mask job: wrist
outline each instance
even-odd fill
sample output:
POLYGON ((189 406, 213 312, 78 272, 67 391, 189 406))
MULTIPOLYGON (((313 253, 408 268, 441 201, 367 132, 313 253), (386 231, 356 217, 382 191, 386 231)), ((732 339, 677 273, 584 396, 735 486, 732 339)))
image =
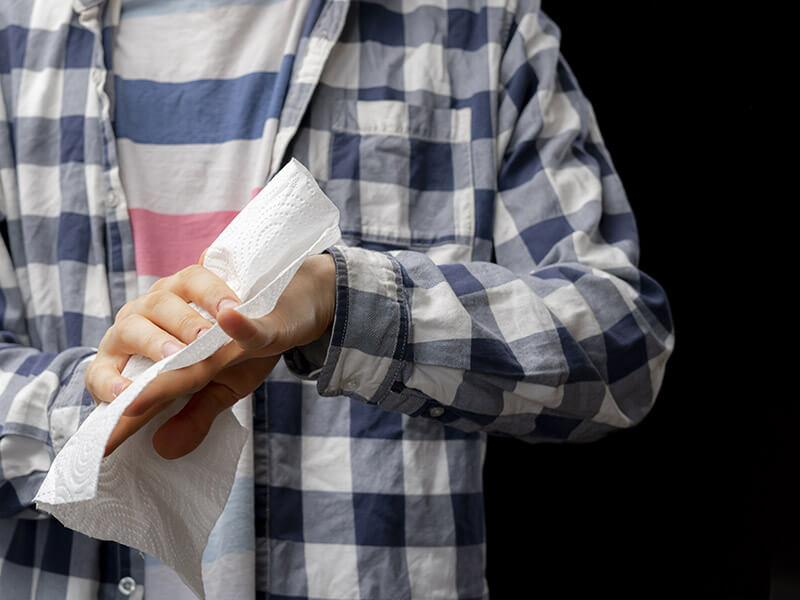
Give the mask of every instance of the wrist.
POLYGON ((336 281, 336 269, 333 257, 327 253, 311 256, 306 259, 304 266, 308 266, 310 275, 313 279, 318 302, 316 308, 317 330, 321 336, 331 329, 335 315, 337 286, 336 281))

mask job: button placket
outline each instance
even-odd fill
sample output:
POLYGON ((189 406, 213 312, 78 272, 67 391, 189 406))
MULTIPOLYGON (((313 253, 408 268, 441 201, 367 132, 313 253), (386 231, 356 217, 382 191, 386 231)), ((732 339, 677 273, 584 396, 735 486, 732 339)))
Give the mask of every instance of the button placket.
MULTIPOLYGON (((114 90, 108 90, 109 73, 105 67, 102 44, 95 48, 96 52, 90 74, 91 81, 94 85, 94 93, 98 96, 100 110, 98 115, 104 131, 104 142, 111 166, 106 171, 106 204, 108 208, 115 209, 125 202, 116 159, 116 146, 112 123, 111 108, 112 104, 109 94, 114 90)), ((93 7, 101 0, 74 0, 81 4, 85 3, 91 6, 86 6, 81 9, 81 24, 94 34, 97 39, 102 39, 102 32, 101 15, 96 9, 88 10, 93 7)))

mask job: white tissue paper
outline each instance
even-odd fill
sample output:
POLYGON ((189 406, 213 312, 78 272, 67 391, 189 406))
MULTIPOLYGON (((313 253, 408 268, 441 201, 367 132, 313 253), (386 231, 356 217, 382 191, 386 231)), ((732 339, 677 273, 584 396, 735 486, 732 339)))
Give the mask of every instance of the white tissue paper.
MULTIPOLYGON (((200 561, 211 531, 225 505, 234 481, 237 463, 248 434, 249 423, 242 426, 229 408, 219 415, 201 446, 178 460, 165 460, 154 451, 151 440, 156 430, 188 402, 189 396, 179 399, 104 459, 105 444, 124 410, 159 373, 191 365, 208 357, 231 340, 216 323, 207 333, 173 355, 155 363, 141 356, 132 357, 122 373, 133 381, 112 403, 99 405, 57 455, 35 499, 37 508, 53 515, 67 527, 96 538, 116 541, 153 555, 172 568, 200 598, 204 598, 200 561)), ((319 188, 311 174, 293 158, 235 218, 205 253, 204 266, 222 278, 244 303, 236 310, 249 317, 259 317, 271 312, 283 290, 307 256, 318 253, 339 241, 339 212, 319 188)))

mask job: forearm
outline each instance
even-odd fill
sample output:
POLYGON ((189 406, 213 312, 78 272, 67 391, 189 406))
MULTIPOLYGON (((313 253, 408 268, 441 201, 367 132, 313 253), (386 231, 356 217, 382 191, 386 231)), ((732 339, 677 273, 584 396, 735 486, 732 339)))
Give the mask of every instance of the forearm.
POLYGON ((346 395, 393 410, 437 420, 462 429, 502 433, 528 439, 590 439, 611 430, 638 423, 652 406, 672 344, 671 326, 663 292, 655 282, 631 266, 615 274, 581 263, 556 264, 521 276, 500 265, 483 262, 439 266, 421 253, 403 251, 387 254, 352 248, 333 249, 337 264, 338 295, 336 316, 326 362, 318 376, 319 392, 324 395, 346 395))
MULTIPOLYGON (((0 348, 0 518, 13 516, 28 508, 54 457, 95 405, 85 393, 83 374, 93 353, 93 349, 87 347, 73 348, 57 354, 44 353, 35 349, 15 344, 2 344, 0 348)), ((4 335, 4 339, 9 339, 11 335, 4 335)))

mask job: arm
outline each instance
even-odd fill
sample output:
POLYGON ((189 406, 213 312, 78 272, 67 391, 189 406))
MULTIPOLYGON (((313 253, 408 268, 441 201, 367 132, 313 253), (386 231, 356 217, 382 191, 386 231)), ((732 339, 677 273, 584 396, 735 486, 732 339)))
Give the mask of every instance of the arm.
MULTIPOLYGON (((59 353, 47 353, 28 346, 22 298, 6 243, 0 245, 0 518, 37 515, 30 506, 55 454, 88 414, 94 404, 90 396, 84 393, 83 374, 94 350, 87 347, 72 348, 59 353)), ((0 212, 0 225, 4 230, 6 224, 4 216, 0 212)), ((0 187, 0 201, 4 192, 0 187)))
POLYGON ((125 356, 141 354, 157 359, 169 340, 188 343, 196 332, 194 325, 182 333, 180 324, 190 322, 186 299, 203 306, 237 343, 194 367, 161 375, 125 413, 133 420, 116 431, 111 450, 151 417, 167 399, 189 392, 198 392, 180 414, 157 432, 153 443, 165 457, 180 456, 201 441, 216 415, 264 379, 275 361, 230 372, 244 361, 274 356, 305 344, 304 352, 288 352, 287 361, 302 375, 310 372, 305 356, 322 346, 327 350, 324 364, 314 372, 321 395, 344 395, 414 416, 433 418, 468 431, 483 430, 533 440, 554 439, 587 440, 640 421, 653 404, 672 345, 671 321, 663 290, 636 267, 638 246, 633 217, 586 101, 559 54, 555 29, 540 12, 519 12, 500 69, 497 149, 498 163, 492 241, 497 261, 439 265, 420 253, 404 251, 386 253, 338 246, 329 250, 331 257, 310 257, 289 285, 271 314, 259 319, 248 319, 216 303, 226 292, 226 285, 198 266, 160 281, 155 292, 129 304, 124 318, 108 331, 86 382, 97 401, 111 401, 125 356))
MULTIPOLYGON (((623 189, 604 146, 591 109, 558 50, 558 30, 543 14, 519 10, 501 63, 496 142, 498 161, 493 230, 490 235, 497 261, 438 265, 423 254, 407 251, 381 253, 357 248, 334 248, 338 288, 336 317, 325 364, 316 374, 321 395, 347 395, 388 409, 437 419, 455 427, 512 435, 528 440, 587 440, 639 422, 653 405, 673 342, 671 317, 663 290, 637 267, 638 241, 634 219, 623 189)), ((299 373, 308 370, 299 353, 289 355, 299 373)))
MULTIPOLYGON (((55 455, 93 407, 92 397, 84 393, 83 373, 94 350, 88 347, 73 347, 60 352, 43 352, 35 347, 39 338, 28 326, 31 315, 26 313, 24 297, 26 291, 20 286, 16 269, 31 267, 18 259, 22 252, 13 257, 9 229, 20 222, 16 200, 18 193, 16 159, 11 123, 13 116, 7 109, 4 99, 12 97, 7 89, 0 89, 0 363, 0 518, 16 516, 33 517, 39 514, 29 507, 55 455)), ((6 79, 0 76, 0 88, 6 79)), ((53 240, 43 240, 46 245, 53 240)), ((0 53, 8 51, 4 46, 0 53)))

